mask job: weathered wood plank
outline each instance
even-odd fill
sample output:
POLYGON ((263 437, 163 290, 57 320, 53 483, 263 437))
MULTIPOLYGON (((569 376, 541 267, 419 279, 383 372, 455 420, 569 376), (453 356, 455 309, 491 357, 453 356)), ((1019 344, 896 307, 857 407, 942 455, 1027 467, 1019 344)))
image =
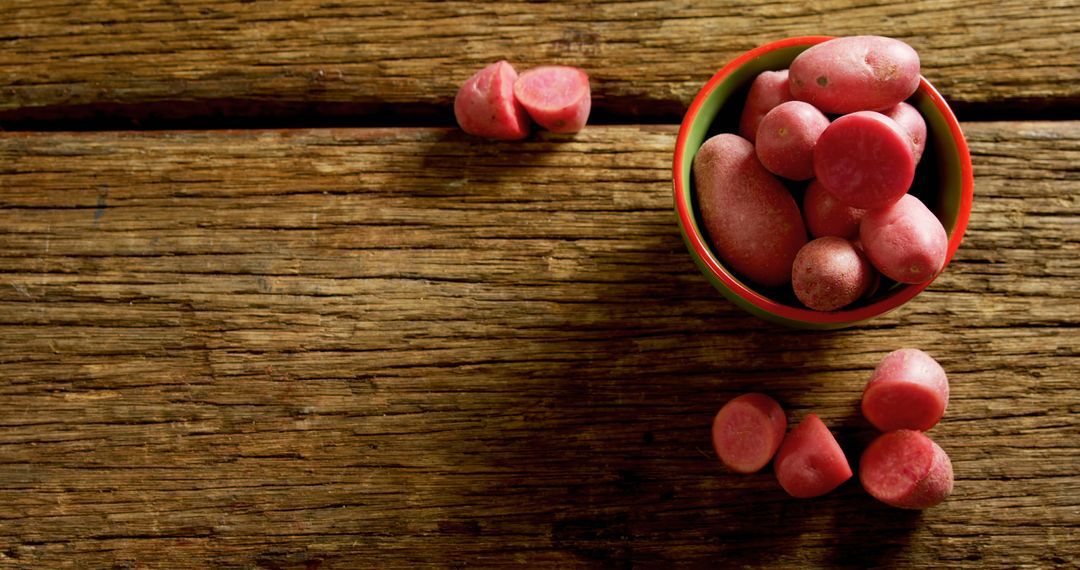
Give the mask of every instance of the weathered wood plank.
POLYGON ((450 129, 0 134, 0 461, 0 567, 320 567, 530 564, 557 566, 712 564, 727 566, 1055 566, 1080 558, 1080 384, 1080 260, 1080 122, 966 124, 976 167, 976 206, 966 243, 944 276, 908 307, 856 329, 823 334, 777 328, 742 314, 710 288, 689 260, 675 226, 669 178, 673 126, 591 128, 571 139, 546 135, 514 144, 484 144, 450 129), (779 398, 796 420, 813 410, 829 424, 853 459, 874 434, 857 413, 858 393, 878 357, 899 346, 920 346, 937 356, 951 376, 953 393, 947 417, 930 433, 953 456, 957 492, 945 505, 920 513, 896 512, 869 499, 853 481, 821 500, 788 499, 769 475, 723 475, 709 447, 708 425, 719 404, 741 391, 763 390, 779 398))
POLYGON ((610 120, 631 115, 676 120, 706 80, 727 61, 758 44, 796 35, 886 34, 908 41, 921 53, 925 74, 954 104, 967 111, 1036 110, 1045 106, 1065 113, 1080 101, 1080 13, 1074 1, 950 0, 791 3, 772 0, 707 2, 413 2, 398 4, 301 0, 257 3, 233 0, 122 2, 98 0, 14 0, 0 14, 0 124, 23 128, 37 120, 115 118, 146 122, 202 116, 210 127, 215 119, 279 115, 377 121, 389 113, 425 121, 451 122, 450 103, 460 83, 483 65, 504 57, 522 68, 548 63, 580 65, 592 73, 596 116, 610 120))

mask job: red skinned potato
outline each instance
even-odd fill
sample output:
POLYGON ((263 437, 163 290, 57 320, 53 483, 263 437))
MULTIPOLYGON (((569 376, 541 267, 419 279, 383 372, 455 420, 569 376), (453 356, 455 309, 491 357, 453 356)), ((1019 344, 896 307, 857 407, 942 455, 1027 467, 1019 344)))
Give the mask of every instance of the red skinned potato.
POLYGON ((529 118, 524 108, 517 101, 513 93, 515 81, 519 78, 516 71, 508 62, 501 60, 480 70, 466 81, 459 89, 454 102, 454 111, 458 124, 465 132, 475 136, 501 140, 517 140, 527 137, 531 128, 529 118))
POLYGON ((761 120, 769 111, 780 104, 793 99, 788 82, 789 73, 787 69, 776 71, 765 71, 759 74, 751 84, 742 112, 739 125, 738 134, 751 142, 756 142, 756 134, 761 120))
POLYGON ((884 275, 898 282, 912 284, 923 283, 935 277, 944 267, 948 244, 948 237, 940 221, 922 202, 913 196, 906 194, 898 201, 886 207, 868 212, 860 225, 860 241, 871 263, 884 275))
POLYGON ((818 181, 841 203, 855 208, 868 209, 880 208, 894 202, 908 191, 914 178, 916 164, 910 138, 896 122, 880 113, 869 111, 859 111, 836 118, 821 134, 813 151, 814 172, 818 181))
POLYGON ((918 88, 920 77, 920 63, 918 55, 912 47, 901 41, 883 36, 848 36, 829 40, 813 46, 796 56, 789 68, 790 88, 794 99, 809 102, 825 113, 842 114, 865 110, 880 110, 889 108, 910 97, 918 88))
POLYGON ((853 475, 845 456, 835 439, 817 415, 810 413, 786 436, 774 459, 774 468, 780 485, 789 495, 799 498, 807 498, 821 496, 833 490, 853 475))
POLYGON ((914 158, 917 164, 920 160, 925 148, 927 133, 927 128, 925 120, 919 111, 913 106, 905 102, 901 102, 895 106, 881 112, 892 119, 907 133, 912 144, 914 158))
POLYGON ((897 430, 880 435, 866 449, 860 459, 859 476, 864 489, 872 496, 882 502, 891 506, 908 509, 924 509, 940 504, 952 493, 954 478, 950 459, 943 449, 921 432, 910 430, 897 430))
POLYGON ((715 451, 724 465, 732 471, 739 473, 755 473, 768 464, 784 439, 787 425, 786 416, 777 402, 769 396, 759 393, 749 393, 736 397, 724 405, 716 415, 712 427, 712 438, 715 451))
POLYGON ((841 309, 864 297, 874 282, 876 271, 862 253, 850 241, 839 237, 828 236, 813 240, 802 247, 794 260, 792 274, 792 285, 797 298, 810 309, 825 311, 841 309))
POLYGON ((813 150, 818 138, 829 124, 829 119, 812 105, 799 101, 791 101, 782 103, 771 110, 762 118, 757 131, 755 146, 759 160, 770 172, 790 180, 807 180, 814 177, 813 150))
POLYGON ((811 236, 817 238, 829 236, 841 237, 850 240, 857 240, 859 233, 859 225, 867 210, 845 206, 829 193, 817 180, 813 180, 807 187, 803 197, 803 213, 807 229, 811 236))
POLYGON ((949 395, 949 385, 945 371, 931 356, 919 349, 906 348, 891 352, 883 358, 874 371, 864 391, 861 403, 862 413, 871 424, 881 431, 892 431, 902 429, 924 431, 931 428, 939 422, 947 407, 949 395))
MULTIPOLYGON (((881 276, 880 271, 877 271, 875 267, 873 273, 873 278, 867 290, 861 299, 867 299, 873 296, 879 289, 881 282, 881 276)), ((853 239, 852 244, 869 262, 869 260, 861 243, 858 239, 853 239)))
POLYGON ((731 269, 757 284, 772 287, 790 284, 792 264, 796 255, 807 239, 805 229, 798 206, 784 185, 762 166, 756 155, 753 144, 738 135, 723 133, 709 138, 698 151, 692 166, 698 201, 706 230, 719 256, 731 269))
POLYGON ((575 67, 550 65, 533 68, 521 73, 514 85, 514 95, 535 122, 545 129, 557 133, 572 133, 580 131, 586 124, 591 108, 591 93, 588 75, 581 69, 575 67))

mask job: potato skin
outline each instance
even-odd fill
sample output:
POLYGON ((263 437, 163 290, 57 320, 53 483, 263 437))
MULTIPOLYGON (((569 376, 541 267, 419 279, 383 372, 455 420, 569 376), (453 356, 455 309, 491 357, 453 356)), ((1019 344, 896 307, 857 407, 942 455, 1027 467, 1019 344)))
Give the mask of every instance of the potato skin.
POLYGON ((822 311, 836 310, 847 306, 863 297, 873 282, 875 271, 863 254, 848 240, 831 235, 810 241, 798 253, 793 264, 792 277, 793 290, 801 302, 809 308, 822 311))
POLYGON ((889 206, 868 212, 860 224, 860 241, 871 263, 884 275, 898 282, 912 284, 923 283, 933 278, 943 269, 948 247, 948 236, 940 221, 919 199, 906 193, 901 199, 889 206))
POLYGON ((516 70, 506 60, 500 60, 487 66, 470 77, 460 88, 455 97, 454 106, 455 117, 460 127, 467 133, 476 136, 500 140, 519 140, 528 136, 531 125, 529 117, 525 109, 516 99, 513 93, 513 86, 518 77, 516 70))
POLYGON ((784 185, 763 167, 757 157, 752 143, 735 134, 721 133, 705 141, 694 159, 693 170, 697 197, 705 228, 720 258, 735 272, 757 284, 772 287, 790 284, 792 263, 799 250, 807 241, 806 230, 797 204, 784 185))
POLYGON ((844 114, 862 110, 882 110, 893 106, 910 97, 918 88, 920 77, 920 59, 912 47, 897 39, 880 36, 849 36, 829 40, 811 47, 801 53, 793 60, 789 69, 790 89, 794 98, 810 103, 827 113, 844 114))

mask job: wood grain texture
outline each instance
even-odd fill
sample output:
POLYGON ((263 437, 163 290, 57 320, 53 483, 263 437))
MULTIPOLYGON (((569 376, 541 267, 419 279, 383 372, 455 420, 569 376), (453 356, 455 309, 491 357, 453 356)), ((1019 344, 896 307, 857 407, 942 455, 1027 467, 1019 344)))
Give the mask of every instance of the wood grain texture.
POLYGON ((419 116, 421 121, 451 122, 450 103, 459 85, 480 67, 506 58, 522 69, 542 64, 561 63, 585 67, 593 77, 595 117, 617 120, 630 116, 676 121, 705 81, 729 60, 758 45, 791 36, 877 34, 901 38, 921 52, 924 74, 961 110, 1029 112, 1043 107, 1065 112, 1080 102, 1080 11, 1074 1, 926 0, 900 3, 880 1, 854 3, 832 0, 806 3, 759 0, 751 2, 466 2, 326 2, 319 0, 274 2, 220 1, 13 0, 0 13, 0 125, 50 119, 128 118, 139 121, 200 117, 209 121, 274 115, 356 117, 419 116))
POLYGON ((976 169, 976 202, 968 237, 949 270, 911 305, 856 329, 824 334, 778 328, 744 315, 710 288, 689 259, 673 219, 669 170, 674 126, 591 128, 573 138, 540 135, 522 143, 489 144, 444 129, 44 134, 0 134, 0 505, 0 568, 49 567, 192 568, 318 568, 528 565, 551 567, 789 566, 1050 567, 1076 563, 1080 546, 1080 293, 1080 122, 966 124, 976 169), (952 378, 952 399, 945 420, 930 433, 952 456, 958 483, 949 502, 919 514, 875 504, 854 481, 820 500, 788 499, 770 475, 724 475, 709 445, 710 418, 724 401, 743 391, 765 390, 784 404, 794 422, 813 410, 834 430, 853 462, 874 433, 856 411, 861 388, 880 356, 900 346, 920 346, 938 358, 952 378))

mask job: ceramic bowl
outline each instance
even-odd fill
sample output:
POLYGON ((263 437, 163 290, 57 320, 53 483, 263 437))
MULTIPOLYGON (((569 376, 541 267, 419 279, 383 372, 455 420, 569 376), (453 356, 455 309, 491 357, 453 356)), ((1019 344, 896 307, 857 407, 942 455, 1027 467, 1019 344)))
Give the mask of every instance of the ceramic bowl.
MULTIPOLYGON (((833 311, 815 311, 800 305, 790 288, 766 289, 749 283, 728 269, 715 253, 705 232, 697 205, 692 173, 693 158, 704 141, 712 135, 723 132, 735 133, 747 91, 754 78, 763 71, 785 69, 800 52, 831 37, 810 36, 785 39, 752 49, 724 66, 708 81, 694 99, 683 119, 676 143, 673 167, 675 207, 682 235, 692 257, 705 276, 722 294, 739 307, 766 320, 800 328, 831 329, 851 326, 890 312, 911 301, 933 281, 913 285, 894 283, 885 279, 875 294, 844 309, 833 311)), ((927 144, 910 192, 924 202, 941 221, 949 237, 946 267, 961 243, 968 221, 973 199, 973 177, 969 151, 958 121, 943 96, 922 76, 918 90, 907 100, 921 112, 927 124, 927 144)), ((802 192, 796 184, 790 184, 793 193, 802 192)))

